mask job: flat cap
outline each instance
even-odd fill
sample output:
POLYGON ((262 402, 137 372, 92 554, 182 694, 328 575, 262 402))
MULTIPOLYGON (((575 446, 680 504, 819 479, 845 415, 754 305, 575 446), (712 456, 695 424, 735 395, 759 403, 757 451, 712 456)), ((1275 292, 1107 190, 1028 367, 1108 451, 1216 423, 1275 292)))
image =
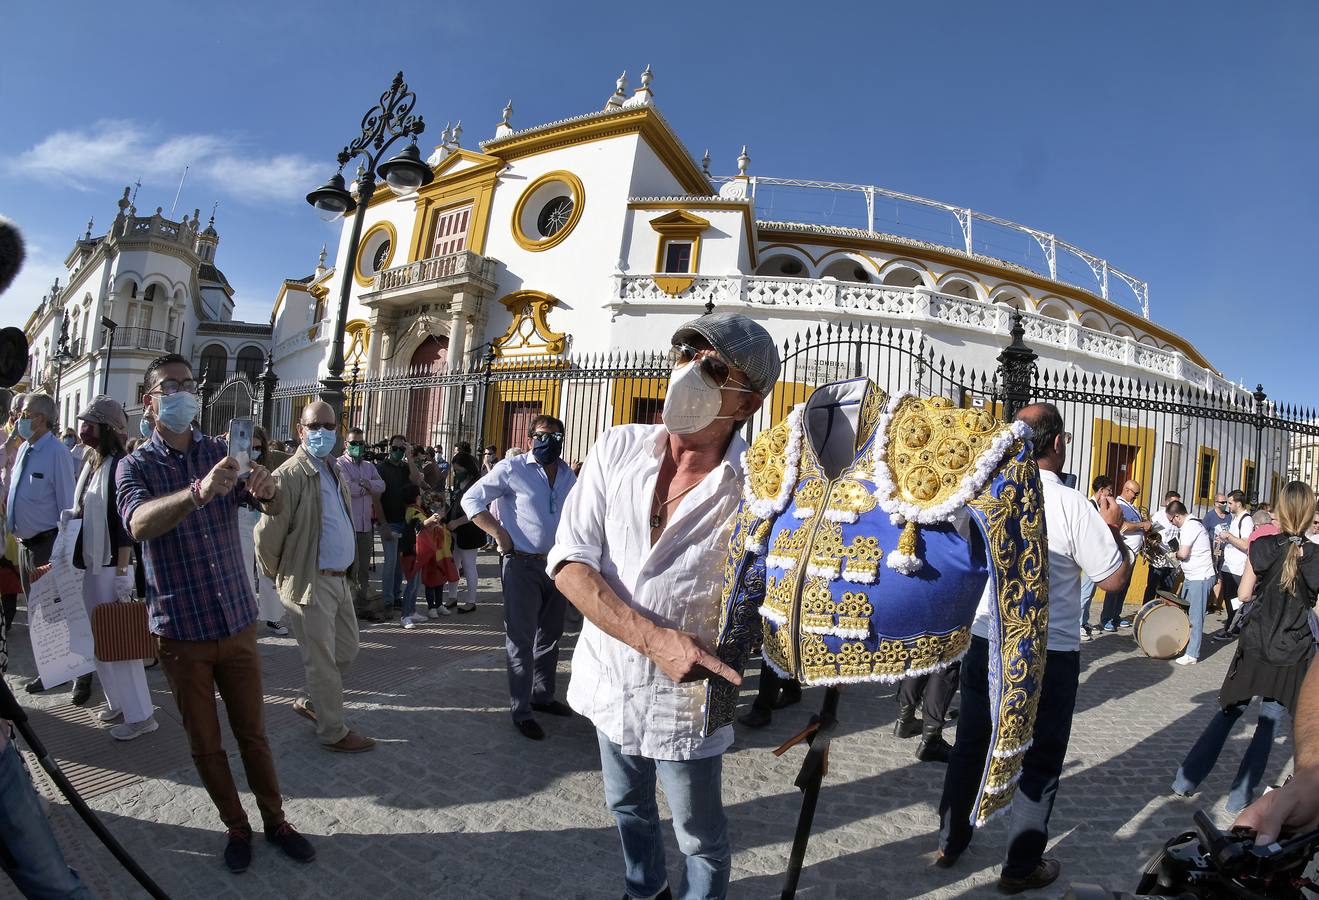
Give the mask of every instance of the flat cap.
POLYGON ((692 336, 702 337, 727 361, 747 375, 751 387, 763 396, 769 394, 778 379, 781 363, 777 346, 765 328, 745 315, 737 313, 718 312, 702 316, 683 325, 673 334, 673 343, 682 342, 692 336))

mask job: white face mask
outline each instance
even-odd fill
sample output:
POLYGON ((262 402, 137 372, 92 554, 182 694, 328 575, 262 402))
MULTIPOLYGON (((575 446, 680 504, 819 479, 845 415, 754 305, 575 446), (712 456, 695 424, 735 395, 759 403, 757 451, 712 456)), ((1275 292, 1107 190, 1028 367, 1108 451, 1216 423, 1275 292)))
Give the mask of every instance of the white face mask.
MULTIPOLYGON (((667 430, 673 434, 683 435, 698 432, 719 419, 730 419, 734 416, 720 416, 719 411, 722 405, 722 388, 711 386, 701 374, 699 362, 694 361, 675 368, 671 376, 662 412, 662 420, 667 430)), ((731 383, 725 388, 748 393, 755 393, 749 389, 731 383)))

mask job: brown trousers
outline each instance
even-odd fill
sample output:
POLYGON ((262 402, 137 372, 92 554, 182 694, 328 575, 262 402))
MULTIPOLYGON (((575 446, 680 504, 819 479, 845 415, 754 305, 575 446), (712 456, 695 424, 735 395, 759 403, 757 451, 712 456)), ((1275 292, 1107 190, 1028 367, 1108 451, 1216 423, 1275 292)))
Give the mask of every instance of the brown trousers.
POLYGON ((265 828, 272 829, 285 821, 278 780, 264 728, 264 702, 261 678, 261 664, 253 625, 230 637, 208 641, 185 641, 161 637, 159 658, 176 701, 198 773, 227 828, 248 825, 248 817, 242 806, 222 742, 215 694, 217 689, 225 704, 230 727, 236 739, 250 787, 255 796, 265 828))

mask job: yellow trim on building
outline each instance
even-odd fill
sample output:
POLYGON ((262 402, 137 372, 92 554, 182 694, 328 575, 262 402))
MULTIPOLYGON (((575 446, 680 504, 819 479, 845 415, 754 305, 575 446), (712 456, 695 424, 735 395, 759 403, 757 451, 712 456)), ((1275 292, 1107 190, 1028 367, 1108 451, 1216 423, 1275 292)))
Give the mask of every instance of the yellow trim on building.
MULTIPOLYGON (((545 379, 500 381, 492 383, 487 401, 481 442, 483 446, 496 445, 501 454, 510 448, 498 445, 504 438, 503 434, 510 404, 525 404, 538 403, 542 414, 558 416, 562 384, 565 380, 558 378, 543 378, 545 379)), ((526 435, 510 435, 510 440, 516 441, 518 446, 525 446, 526 435)))
POLYGON ((1195 473, 1196 480, 1194 491, 1196 495, 1195 500, 1196 504, 1209 504, 1213 502, 1213 496, 1216 491, 1219 452, 1217 448, 1200 445, 1198 446, 1195 473), (1212 459, 1209 482, 1210 490, 1207 495, 1201 496, 1200 488, 1203 483, 1202 472, 1203 460, 1208 454, 1212 459))
POLYGON ((536 179, 523 190, 513 210, 511 226, 514 239, 522 249, 532 252, 540 252, 552 248, 567 238, 575 228, 582 215, 585 204, 584 186, 577 176, 565 170, 556 170, 545 174, 536 179), (568 186, 572 194, 573 206, 567 223, 552 235, 542 238, 533 238, 525 233, 521 226, 521 219, 527 204, 538 189, 552 182, 560 182, 568 186))
MULTIPOLYGON (((1115 444, 1135 447, 1137 452, 1126 477, 1138 481, 1144 490, 1149 487, 1152 474, 1155 451, 1157 444, 1154 428, 1115 422, 1108 419, 1096 417, 1092 423, 1091 443, 1092 447, 1091 476, 1107 473, 1107 461, 1109 448, 1115 444)), ((1123 484, 1115 483, 1114 494, 1120 493, 1123 484)))
POLYGON ((644 377, 632 376, 625 376, 614 381, 611 391, 611 425, 635 424, 634 409, 635 401, 644 399, 662 401, 667 394, 668 378, 648 376, 644 377))
POLYGON ((378 271, 383 271, 389 267, 398 251, 397 231, 391 221, 383 220, 372 225, 362 237, 358 245, 358 251, 357 258, 354 262, 354 278, 359 286, 368 288, 372 285, 376 272, 369 275, 363 273, 363 261, 367 255, 369 242, 377 233, 382 231, 388 233, 390 244, 390 249, 384 264, 378 271))
POLYGON ((496 357, 507 359, 561 355, 566 347, 566 334, 552 330, 548 323, 548 314, 559 302, 556 297, 539 291, 523 290, 508 294, 499 301, 512 314, 513 318, 505 334, 493 342, 492 347, 496 357), (531 341, 534 336, 539 338, 545 343, 535 346, 531 341))
POLYGON ((1259 500, 1258 496, 1254 498, 1250 498, 1249 483, 1248 473, 1253 469, 1256 476, 1256 492, 1258 495, 1258 467, 1256 461, 1243 457, 1241 468, 1241 472, 1240 489, 1247 493, 1248 499, 1259 500))
POLYGON ((650 107, 642 107, 611 115, 591 118, 483 143, 483 151, 506 161, 510 161, 571 146, 637 133, 651 148, 686 192, 701 196, 710 196, 714 194, 709 182, 679 139, 650 107))
MULTIPOLYGON (((1083 289, 1041 276, 936 248, 919 248, 919 253, 942 264, 975 271, 982 275, 1005 279, 1019 286, 1034 288, 1046 294, 1081 302, 1112 318, 1120 320, 1170 345, 1198 365, 1218 371, 1195 347, 1182 337, 1126 308, 1083 289)), ((762 247, 762 251, 778 246, 794 249, 815 260, 801 244, 864 250, 877 250, 906 256, 915 250, 909 244, 877 238, 862 238, 850 236, 804 234, 796 231, 783 231, 758 226, 758 232, 762 240, 771 242, 762 247)))
POLYGON ((416 215, 408 261, 413 262, 427 258, 434 239, 435 220, 444 212, 470 204, 472 211, 468 226, 467 249, 483 256, 488 233, 490 212, 499 171, 503 164, 498 158, 461 149, 450 153, 435 169, 436 179, 417 192, 416 215), (470 162, 470 166, 455 172, 450 172, 461 162, 470 162))

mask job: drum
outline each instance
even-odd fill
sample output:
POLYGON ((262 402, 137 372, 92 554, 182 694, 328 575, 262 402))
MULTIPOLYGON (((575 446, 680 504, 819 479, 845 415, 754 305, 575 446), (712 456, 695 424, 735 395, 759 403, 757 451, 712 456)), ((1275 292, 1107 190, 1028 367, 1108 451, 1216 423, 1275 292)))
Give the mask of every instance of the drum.
POLYGON ((1189 602, 1178 594, 1171 591, 1161 590, 1155 590, 1156 596, 1163 599, 1168 602, 1176 605, 1184 609, 1189 608, 1189 602))
POLYGON ((1181 606, 1157 597, 1144 605, 1136 615, 1133 623, 1136 642, 1148 657, 1158 659, 1171 659, 1182 653, 1189 642, 1191 627, 1188 615, 1181 606))

